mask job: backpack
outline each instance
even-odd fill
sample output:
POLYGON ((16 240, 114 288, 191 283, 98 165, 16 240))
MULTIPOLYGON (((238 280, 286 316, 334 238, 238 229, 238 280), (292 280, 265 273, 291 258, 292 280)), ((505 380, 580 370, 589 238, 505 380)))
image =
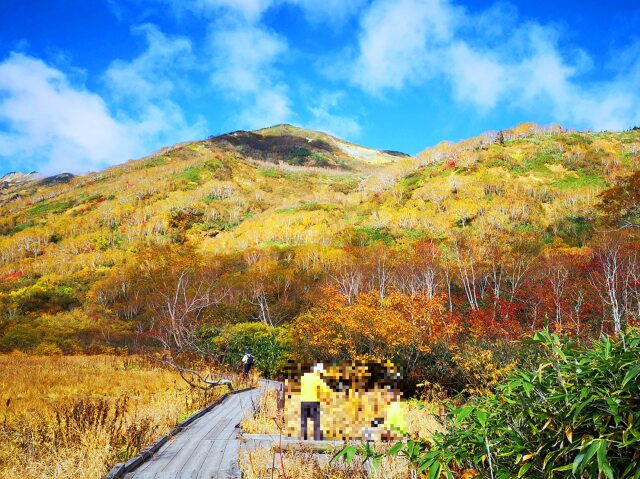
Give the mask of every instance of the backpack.
POLYGON ((253 365, 254 361, 254 356, 253 358, 252 354, 248 354, 247 356, 247 360, 246 364, 249 366, 253 365))

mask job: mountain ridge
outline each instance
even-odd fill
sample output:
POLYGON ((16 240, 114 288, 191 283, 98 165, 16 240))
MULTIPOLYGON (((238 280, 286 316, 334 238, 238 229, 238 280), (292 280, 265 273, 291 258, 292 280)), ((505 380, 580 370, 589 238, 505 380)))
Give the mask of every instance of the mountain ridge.
MULTIPOLYGON (((513 128, 504 130, 493 130, 484 132, 477 136, 457 142, 443 141, 434 146, 426 148, 415 155, 408 154, 398 150, 379 150, 344 140, 330 134, 316 130, 310 130, 287 123, 282 123, 254 130, 237 130, 207 137, 209 141, 216 142, 246 134, 255 134, 269 136, 282 136, 283 132, 298 137, 304 138, 309 143, 314 140, 327 138, 336 143, 350 146, 380 154, 387 162, 393 161, 393 157, 399 158, 418 157, 425 154, 435 148, 441 148, 456 145, 463 145, 468 142, 492 141, 492 138, 499 134, 506 135, 506 139, 538 132, 547 131, 561 132, 565 131, 560 125, 553 125, 546 127, 533 123, 524 123, 513 128)), ((28 181, 34 179, 45 179, 36 171, 27 172, 15 171, 6 173, 0 178, 0 182, 10 182, 15 183, 28 181), (23 176, 25 180, 18 180, 23 176), (11 178, 13 174, 17 178, 11 178)), ((204 140, 194 140, 176 143, 170 146, 165 146, 148 155, 128 161, 141 161, 156 157, 191 144, 202 142, 204 140)), ((46 178, 55 178, 62 175, 72 175, 66 172, 61 172, 46 178)), ((91 174, 96 172, 89 172, 82 175, 73 175, 74 176, 82 176, 91 174)))
MULTIPOLYGON (((143 298, 131 294, 131 278, 142 279, 152 266, 159 276, 181 265, 188 269, 207 262, 224 265, 221 281, 234 293, 225 307, 215 310, 215 322, 264 319, 267 311, 275 323, 290 321, 310 305, 306 296, 334 281, 357 281, 347 273, 360 264, 377 272, 374 262, 425 251, 402 267, 406 273, 432 256, 458 276, 470 250, 477 256, 472 268, 480 268, 497 255, 512 266, 523 257, 544 263, 546 255, 566 254, 581 259, 593 248, 600 230, 637 224, 637 204, 616 208, 640 168, 640 131, 610 132, 577 132, 527 125, 500 132, 489 133, 457 143, 442 143, 413 156, 378 155, 377 150, 354 146, 324 134, 282 125, 257 132, 237 132, 165 148, 144 158, 50 184, 33 181, 22 184, 0 206, 0 349, 28 348, 47 337, 64 349, 70 347, 63 339, 50 339, 73 323, 79 325, 78 342, 104 341, 88 331, 98 323, 104 332, 132 342, 135 328, 144 328, 143 298), (613 206, 601 207, 606 197, 613 206)), ((449 295, 465 291, 464 275, 449 295)))

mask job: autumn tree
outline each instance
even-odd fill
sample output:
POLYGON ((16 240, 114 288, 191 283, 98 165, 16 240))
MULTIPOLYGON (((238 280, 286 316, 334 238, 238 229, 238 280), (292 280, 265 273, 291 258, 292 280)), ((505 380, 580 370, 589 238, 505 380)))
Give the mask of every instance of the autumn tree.
POLYGON ((609 224, 621 228, 640 228, 640 169, 630 175, 621 179, 611 188, 603 192, 600 196, 601 200, 600 207, 605 215, 604 221, 609 224))
POLYGON ((298 345, 298 352, 304 359, 325 360, 379 360, 395 359, 410 367, 415 364, 420 353, 428 351, 430 345, 447 338, 452 339, 460 329, 458 323, 444 312, 442 296, 429 297, 423 294, 409 295, 391 289, 383 300, 377 291, 363 292, 351 303, 335 289, 326 289, 324 293, 324 301, 317 307, 299 316, 293 323, 294 343, 298 345))
POLYGON ((635 282, 638 275, 639 261, 637 250, 629 246, 620 235, 605 237, 593 252, 589 278, 592 285, 599 297, 610 313, 614 333, 619 333, 623 328, 628 317, 636 305, 635 301, 637 288, 635 282))

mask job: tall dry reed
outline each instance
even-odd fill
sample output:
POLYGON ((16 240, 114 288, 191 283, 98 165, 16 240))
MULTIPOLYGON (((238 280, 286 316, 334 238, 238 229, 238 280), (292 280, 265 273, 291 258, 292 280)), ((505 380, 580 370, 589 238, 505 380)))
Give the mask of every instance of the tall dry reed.
POLYGON ((179 421, 212 401, 226 389, 220 388, 205 391, 189 387, 176 373, 142 357, 124 356, 69 356, 47 357, 13 354, 0 356, 0 478, 40 479, 45 478, 101 478, 114 463, 130 458, 170 429, 179 421))

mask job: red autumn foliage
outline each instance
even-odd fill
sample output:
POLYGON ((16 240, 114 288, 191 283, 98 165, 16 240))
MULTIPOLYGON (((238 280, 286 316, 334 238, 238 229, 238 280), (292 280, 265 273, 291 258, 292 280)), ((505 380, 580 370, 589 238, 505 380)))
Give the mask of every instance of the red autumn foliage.
POLYGON ((1 279, 6 280, 16 280, 21 278, 25 275, 24 274, 22 271, 18 271, 13 273, 4 275, 0 277, 1 279))

